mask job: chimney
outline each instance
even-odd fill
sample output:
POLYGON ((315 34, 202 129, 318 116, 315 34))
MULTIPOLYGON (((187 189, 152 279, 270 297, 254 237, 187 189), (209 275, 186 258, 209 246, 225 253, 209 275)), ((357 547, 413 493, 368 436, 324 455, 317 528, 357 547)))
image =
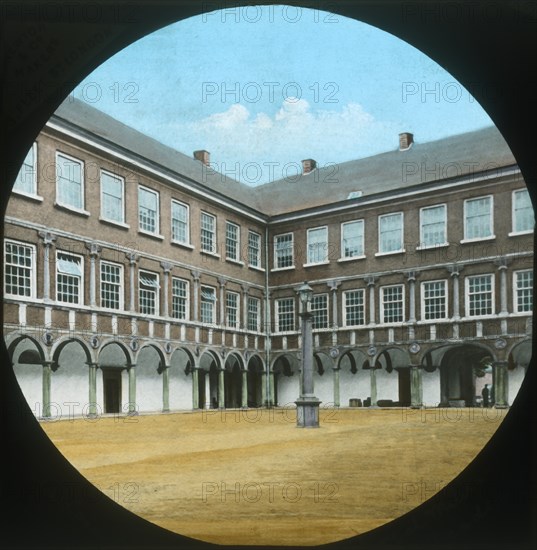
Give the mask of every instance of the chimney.
POLYGON ((306 160, 302 160, 302 164, 303 174, 307 174, 314 170, 315 169, 317 164, 315 160, 311 159, 304 159, 306 160))
POLYGON ((196 160, 198 160, 204 164, 204 165, 209 166, 210 162, 210 154, 208 151, 204 150, 196 150, 198 151, 194 151, 193 155, 196 160))
POLYGON ((413 134, 408 132, 404 132, 399 134, 399 150, 402 151, 406 150, 410 148, 414 141, 413 134))

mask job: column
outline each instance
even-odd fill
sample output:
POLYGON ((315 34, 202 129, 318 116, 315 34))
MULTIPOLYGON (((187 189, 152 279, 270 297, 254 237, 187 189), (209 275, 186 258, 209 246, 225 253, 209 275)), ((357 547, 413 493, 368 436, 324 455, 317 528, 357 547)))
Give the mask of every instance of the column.
POLYGON ((264 370, 261 374, 261 400, 262 406, 268 406, 267 400, 266 381, 267 375, 265 371, 264 370))
POLYGON ((340 407, 340 380, 339 373, 340 369, 339 366, 334 366, 333 369, 333 373, 334 395, 334 406, 336 407, 340 407))
POLYGON ((453 292, 452 291, 453 299, 453 315, 452 319, 455 321, 460 319, 460 314, 459 291, 459 278, 460 272, 463 268, 454 263, 452 266, 448 267, 452 280, 452 284, 453 292))
POLYGON ((510 263, 506 257, 499 257, 495 262, 496 266, 497 266, 500 273, 500 309, 499 316, 508 316, 508 303, 507 280, 507 272, 508 264, 510 263))
POLYGON ((376 367, 370 365, 370 401, 371 399, 370 407, 377 407, 377 388, 376 371, 376 367))
POLYGON ((169 279, 170 273, 173 267, 172 263, 166 262, 161 262, 161 266, 163 270, 164 276, 164 280, 163 287, 164 285, 163 302, 163 311, 162 313, 164 317, 169 317, 170 313, 169 308, 169 279))
POLYGON ((90 307, 96 307, 96 260, 99 255, 101 251, 101 247, 93 242, 85 243, 85 247, 89 250, 90 264, 90 280, 89 289, 90 307))
POLYGON ((369 291, 369 320, 370 318, 369 325, 375 325, 375 284, 378 278, 373 276, 369 276, 365 278, 369 291))
POLYGON ((194 365, 191 370, 192 376, 192 409, 199 409, 199 375, 198 371, 199 369, 194 365))
POLYGON ((409 312, 408 323, 416 323, 416 316, 415 289, 416 277, 419 275, 414 271, 407 272, 407 276, 409 287, 409 312))
POLYGON ((127 367, 128 374, 129 392, 128 415, 134 416, 138 414, 137 410, 136 399, 136 364, 132 364, 127 367))
POLYGON ((51 260, 50 253, 51 247, 57 239, 57 236, 49 232, 39 232, 38 235, 43 241, 44 251, 44 255, 43 286, 43 298, 45 302, 50 301, 50 270, 51 260))
POLYGON ((270 407, 276 405, 275 400, 275 387, 274 389, 275 382, 274 377, 274 373, 273 371, 269 371, 268 379, 269 387, 269 402, 268 406, 270 407))
POLYGON ((42 399, 43 403, 42 408, 42 418, 50 418, 51 414, 50 409, 51 385, 51 376, 52 368, 51 370, 52 361, 43 361, 42 388, 42 399))
POLYGON ((241 328, 245 329, 245 331, 248 327, 248 299, 249 295, 250 287, 249 285, 244 284, 242 285, 243 297, 243 305, 242 320, 242 324, 241 328))
POLYGON ((192 270, 191 274, 193 282, 193 294, 192 317, 192 321, 199 321, 199 288, 200 272, 192 270))
POLYGON ((247 408, 248 406, 248 388, 247 381, 248 383, 247 376, 247 369, 243 369, 242 372, 242 393, 241 398, 242 404, 242 408, 247 408))
POLYGON ((493 369, 493 382, 494 404, 495 407, 500 409, 508 407, 508 378, 507 361, 503 360, 501 361, 496 361, 492 363, 493 369))
POLYGON ((410 365, 410 374, 411 396, 411 408, 421 408, 423 405, 422 372, 418 365, 410 365))
POLYGON ((223 326, 225 326, 225 297, 224 293, 225 289, 225 286, 227 282, 225 278, 219 276, 218 281, 220 293, 220 307, 219 318, 217 322, 218 323, 223 326))
POLYGON ((136 253, 127 253, 126 257, 129 262, 130 266, 130 300, 129 311, 134 312, 136 311, 135 288, 136 288, 135 275, 135 266, 137 261, 139 257, 136 253))
POLYGON ((219 371, 218 394, 218 408, 220 409, 224 409, 225 407, 225 393, 224 389, 225 377, 225 368, 221 367, 219 371))
POLYGON ((163 412, 169 412, 170 409, 169 404, 169 366, 164 365, 162 370, 163 382, 163 412))
POLYGON ((89 403, 88 416, 93 417, 97 416, 97 400, 96 396, 97 390, 96 386, 97 384, 97 372, 98 364, 93 362, 89 362, 85 364, 87 364, 89 368, 88 370, 89 374, 89 403))
POLYGON ((332 325, 333 329, 337 329, 339 325, 338 320, 338 311, 337 290, 340 285, 340 281, 333 280, 327 283, 328 286, 331 291, 332 309, 332 325))

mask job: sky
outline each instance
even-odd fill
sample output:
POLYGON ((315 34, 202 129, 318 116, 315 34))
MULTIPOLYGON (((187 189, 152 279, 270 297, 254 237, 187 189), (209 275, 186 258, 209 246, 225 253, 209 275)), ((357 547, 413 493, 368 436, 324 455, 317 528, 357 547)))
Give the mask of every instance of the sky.
POLYGON ((491 119, 466 89, 439 65, 412 46, 387 32, 357 21, 323 11, 281 5, 237 7, 206 13, 165 27, 135 42, 112 57, 90 74, 73 90, 72 95, 165 144, 190 156, 195 149, 209 150, 213 169, 253 186, 297 174, 302 159, 314 158, 320 167, 397 149, 399 132, 412 132, 418 144, 492 125, 491 119))

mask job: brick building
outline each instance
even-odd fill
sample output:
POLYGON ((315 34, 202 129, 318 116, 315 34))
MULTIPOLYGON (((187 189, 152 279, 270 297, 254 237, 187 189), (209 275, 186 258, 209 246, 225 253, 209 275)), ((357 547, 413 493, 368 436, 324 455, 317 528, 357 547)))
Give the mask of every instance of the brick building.
POLYGON ((534 215, 528 191, 512 154, 495 127, 421 144, 409 133, 401 134, 394 150, 364 159, 319 167, 313 158, 302 161, 302 174, 251 188, 213 170, 207 150, 195 151, 192 158, 165 146, 80 101, 68 100, 57 110, 37 138, 20 171, 5 216, 4 338, 20 385, 36 416, 272 406, 292 404, 299 394, 299 302, 295 289, 306 279, 314 290, 315 392, 325 406, 474 406, 485 383, 491 384, 496 407, 508 407, 516 396, 531 356, 534 215))

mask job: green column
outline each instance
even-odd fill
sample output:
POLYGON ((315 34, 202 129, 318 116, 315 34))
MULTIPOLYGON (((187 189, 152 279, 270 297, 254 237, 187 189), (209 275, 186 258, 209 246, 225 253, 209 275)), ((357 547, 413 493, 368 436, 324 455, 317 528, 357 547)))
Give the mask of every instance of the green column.
POLYGON ((423 400, 422 377, 422 370, 416 365, 410 365, 410 374, 411 396, 411 408, 419 408, 423 406, 423 400))
POLYGON ((218 394, 218 407, 221 409, 225 408, 225 403, 224 382, 224 377, 225 369, 221 368, 219 372, 218 394))
POLYGON ((261 401, 263 405, 264 406, 268 406, 267 400, 266 383, 266 373, 264 370, 261 375, 261 401))
POLYGON ((136 396, 136 365, 133 364, 128 367, 129 392, 128 415, 137 415, 136 396))
POLYGON ((493 381, 494 403, 495 408, 508 408, 508 380, 507 361, 495 361, 493 364, 493 381))
POLYGON ((376 368, 374 367, 370 367, 370 398, 371 400, 370 407, 376 407, 377 405, 377 387, 376 372, 376 368))
POLYGON ((169 404, 169 367, 165 365, 162 373, 163 379, 163 412, 169 412, 170 409, 169 404))
POLYGON ((42 418, 50 418, 51 414, 50 410, 51 388, 51 362, 43 362, 42 387, 42 418))
POLYGON ((340 368, 334 365, 333 369, 333 373, 334 395, 334 407, 340 407, 340 376, 339 374, 340 368))
POLYGON ((97 392, 97 372, 98 364, 91 362, 92 363, 87 363, 89 368, 88 370, 89 374, 89 403, 88 416, 93 417, 97 416, 97 400, 96 396, 97 392))
POLYGON ((242 398, 241 400, 242 404, 242 408, 247 408, 248 406, 248 395, 247 374, 247 370, 245 369, 243 370, 242 371, 242 398))
POLYGON ((199 409, 199 375, 197 367, 193 367, 191 373, 192 371, 192 409, 199 409))
POLYGON ((269 402, 269 407, 275 406, 275 393, 274 382, 275 384, 274 377, 274 372, 270 371, 269 374, 269 387, 270 391, 269 402))

